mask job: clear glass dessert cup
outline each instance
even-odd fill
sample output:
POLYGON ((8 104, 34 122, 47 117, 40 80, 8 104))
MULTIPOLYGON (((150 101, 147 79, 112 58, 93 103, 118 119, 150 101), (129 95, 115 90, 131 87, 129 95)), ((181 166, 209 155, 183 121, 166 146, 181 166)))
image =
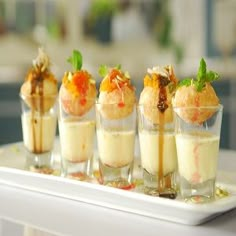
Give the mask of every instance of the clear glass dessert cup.
POLYGON ((56 132, 57 120, 57 109, 56 104, 57 96, 38 96, 40 95, 25 96, 20 94, 21 104, 21 118, 23 138, 23 142, 25 147, 26 153, 26 169, 31 171, 43 173, 48 174, 52 174, 59 168, 53 165, 55 164, 52 154, 56 132))
MULTIPOLYGON (((174 123, 173 119, 168 119, 168 124, 165 120, 165 115, 159 113, 157 106, 138 105, 137 109, 138 111, 138 128, 139 140, 141 159, 141 164, 143 172, 144 189, 144 193, 149 195, 156 196, 171 198, 176 198, 176 183, 177 161, 176 146, 175 142, 174 127, 174 123), (164 116, 159 118, 159 115, 164 116)), ((168 115, 170 113, 172 118, 172 111, 168 111, 168 115)))
POLYGON ((98 153, 100 180, 99 180, 101 184, 118 188, 125 189, 129 189, 133 187, 133 171, 134 157, 135 143, 136 121, 136 113, 135 104, 131 104, 127 105, 127 110, 119 110, 122 109, 126 109, 125 107, 120 107, 120 104, 104 104, 96 103, 96 125, 97 131, 98 153))
MULTIPOLYGON (((70 178, 82 181, 87 181, 92 177, 93 173, 93 160, 94 152, 95 130, 95 112, 94 105, 86 112, 84 109, 83 114, 77 115, 69 113, 68 109, 64 109, 63 104, 59 99, 59 132, 61 151, 62 175, 64 177, 70 178)), ((90 102, 95 105, 95 100, 90 102)))
POLYGON ((220 137, 223 108, 222 104, 217 106, 205 107, 187 107, 183 108, 179 107, 174 107, 175 115, 175 127, 176 141, 178 165, 180 182, 180 195, 187 201, 198 203, 203 203, 211 201, 215 199, 215 185, 217 173, 217 168, 220 137))

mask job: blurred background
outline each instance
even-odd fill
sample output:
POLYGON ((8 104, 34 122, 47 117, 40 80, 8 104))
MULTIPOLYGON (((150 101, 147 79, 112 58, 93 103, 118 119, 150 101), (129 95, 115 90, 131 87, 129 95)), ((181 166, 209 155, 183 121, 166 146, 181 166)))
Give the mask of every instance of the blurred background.
POLYGON ((37 55, 38 46, 43 46, 50 57, 52 62, 52 69, 60 83, 65 70, 71 69, 66 60, 75 48, 82 52, 84 61, 83 67, 91 72, 96 79, 98 85, 101 80, 98 74, 98 69, 101 64, 113 66, 121 64, 123 69, 129 71, 137 90, 137 98, 143 86, 143 78, 148 68, 158 65, 172 64, 179 79, 192 76, 196 74, 201 57, 205 58, 209 69, 217 71, 222 79, 213 84, 224 106, 224 112, 221 143, 221 148, 236 149, 236 27, 236 0, 98 0, 0 0, 0 144, 18 141, 22 140, 20 114, 19 89, 32 62, 37 55))

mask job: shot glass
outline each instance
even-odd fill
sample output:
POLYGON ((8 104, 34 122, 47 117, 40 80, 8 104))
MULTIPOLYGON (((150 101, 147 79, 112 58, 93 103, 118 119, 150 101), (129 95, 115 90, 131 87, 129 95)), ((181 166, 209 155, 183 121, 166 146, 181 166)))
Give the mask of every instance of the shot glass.
POLYGON ((95 131, 95 110, 94 106, 88 111, 84 114, 79 116, 70 114, 63 107, 63 105, 59 99, 59 132, 61 151, 62 172, 62 176, 78 180, 83 181, 89 180, 92 176, 92 167, 94 151, 95 131))
POLYGON ((160 113, 156 106, 138 105, 137 109, 138 111, 138 128, 139 140, 141 159, 141 163, 143 171, 144 193, 149 195, 156 196, 171 198, 176 198, 176 184, 177 162, 176 145, 175 141, 174 126, 174 121, 172 115, 172 110, 168 111, 171 116, 169 120, 165 122, 165 115, 160 113), (159 114, 163 117, 159 119, 159 114))
POLYGON ((175 128, 176 138, 177 154, 180 183, 180 194, 186 201, 190 201, 196 203, 202 203, 214 200, 215 194, 215 186, 217 171, 218 156, 219 148, 221 127, 223 107, 220 104, 219 106, 205 107, 192 107, 182 108, 176 107, 174 108, 175 114, 175 128))
POLYGON ((56 132, 57 120, 57 109, 56 104, 57 96, 41 96, 37 95, 27 96, 20 95, 22 112, 21 117, 23 140, 27 155, 26 162, 26 169, 37 172, 43 173, 50 174, 54 172, 54 162, 52 153, 54 145, 54 141, 56 132))
POLYGON ((133 175, 134 154, 135 144, 136 116, 135 104, 133 104, 129 107, 130 111, 128 115, 124 117, 117 118, 117 113, 119 117, 119 104, 104 104, 96 103, 96 121, 98 149, 98 153, 99 169, 101 179, 100 180, 101 184, 118 188, 125 189, 130 189, 133 185, 132 181, 133 175))

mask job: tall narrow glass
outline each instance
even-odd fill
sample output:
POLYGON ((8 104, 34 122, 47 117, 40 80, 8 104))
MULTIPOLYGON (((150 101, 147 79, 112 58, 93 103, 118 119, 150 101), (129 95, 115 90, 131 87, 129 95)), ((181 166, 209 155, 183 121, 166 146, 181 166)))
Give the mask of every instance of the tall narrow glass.
POLYGON ((57 96, 41 96, 37 95, 27 96, 20 95, 22 112, 21 117, 22 126, 23 138, 24 145, 27 152, 26 164, 26 168, 32 171, 44 173, 53 173, 53 158, 52 153, 56 131, 57 119, 56 102, 57 96))
POLYGON ((96 116, 97 134, 99 162, 99 168, 101 179, 102 184, 124 189, 132 188, 133 167, 134 157, 135 142, 136 120, 136 113, 135 104, 132 105, 131 109, 131 113, 124 117, 114 119, 110 119, 105 115, 110 114, 116 114, 119 110, 118 109, 119 104, 102 104, 96 103, 96 116))
POLYGON ((149 195, 156 196, 160 196, 170 198, 176 198, 176 179, 177 163, 176 148, 174 132, 174 123, 172 118, 166 123, 164 114, 159 114, 157 106, 138 105, 138 127, 139 139, 141 158, 141 163, 143 171, 144 188, 144 192, 149 195), (156 121, 159 115, 163 116, 163 120, 159 119, 157 123, 156 121))
POLYGON ((64 109, 63 104, 59 100, 59 132, 61 148, 62 174, 62 176, 79 180, 87 180, 91 177, 92 173, 92 164, 94 151, 95 127, 95 113, 94 106, 88 111, 84 114, 80 116, 78 115, 73 115, 69 113, 64 109))
POLYGON ((180 193, 184 199, 197 203, 202 203, 213 200, 215 196, 215 184, 217 172, 218 155, 219 149, 221 126, 223 108, 220 104, 219 106, 207 107, 187 107, 183 108, 179 107, 174 107, 175 115, 175 128, 176 138, 177 154, 180 182, 180 193))

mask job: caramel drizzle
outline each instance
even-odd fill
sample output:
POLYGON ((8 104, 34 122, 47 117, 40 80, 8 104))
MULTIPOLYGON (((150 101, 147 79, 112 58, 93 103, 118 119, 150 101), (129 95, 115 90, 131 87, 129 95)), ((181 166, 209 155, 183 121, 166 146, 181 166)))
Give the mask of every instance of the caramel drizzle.
POLYGON ((167 187, 165 181, 163 173, 163 164, 164 144, 164 136, 165 116, 165 112, 168 107, 169 107, 167 103, 167 96, 166 87, 170 82, 170 80, 166 77, 160 75, 158 78, 159 88, 160 89, 159 94, 158 100, 157 107, 159 111, 159 140, 158 144, 159 148, 159 154, 158 152, 159 157, 159 161, 158 180, 158 190, 160 194, 161 194, 166 187, 167 187))
POLYGON ((33 152, 36 153, 41 153, 43 149, 42 145, 43 145, 42 139, 43 133, 43 126, 42 117, 44 110, 44 101, 43 97, 44 93, 43 82, 43 76, 41 72, 41 71, 37 72, 34 72, 32 76, 33 77, 31 81, 31 93, 33 105, 32 110, 32 118, 31 122, 32 126, 33 148, 33 152), (39 139, 38 141, 37 138, 37 120, 35 116, 36 110, 35 112, 35 108, 39 105, 39 121, 38 119, 39 125, 39 139), (37 149, 37 146, 37 141, 39 142, 39 145, 37 149), (38 94, 37 93, 37 87, 39 91, 38 94), (36 96, 35 95, 39 95, 39 98, 36 96), (37 103, 38 101, 39 103, 38 105, 37 103))

